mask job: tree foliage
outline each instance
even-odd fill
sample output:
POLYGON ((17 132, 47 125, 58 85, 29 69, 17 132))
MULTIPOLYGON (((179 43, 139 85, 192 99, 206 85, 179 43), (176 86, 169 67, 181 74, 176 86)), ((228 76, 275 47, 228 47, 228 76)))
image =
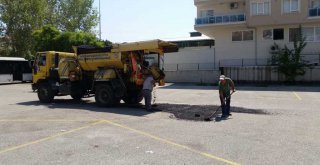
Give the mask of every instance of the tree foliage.
POLYGON ((294 38, 293 49, 289 49, 286 44, 283 49, 278 45, 275 43, 271 48, 274 53, 272 57, 274 64, 275 62, 278 66, 278 70, 279 72, 284 74, 287 82, 294 82, 297 76, 301 76, 305 74, 306 65, 307 66, 308 66, 306 62, 302 60, 301 56, 302 50, 306 47, 307 43, 306 44, 305 39, 302 34, 302 29, 300 26, 298 35, 294 38))
MULTIPOLYGON (((34 48, 39 46, 34 44, 32 34, 35 30, 40 29, 46 25, 51 25, 55 27, 60 31, 67 32, 85 32, 92 33, 93 37, 93 30, 97 24, 97 13, 93 6, 93 0, 0 0, 0 52, 10 56, 28 57, 35 52, 34 48)), ((49 35, 55 35, 56 33, 51 34, 47 33, 43 33, 47 36, 41 40, 47 40, 53 37, 49 35)), ((48 49, 51 47, 46 47, 43 49, 48 49)), ((77 34, 82 36, 85 34, 77 34)), ((49 28, 44 30, 50 30, 49 28)), ((51 45, 49 44, 45 46, 51 45)))
POLYGON ((86 32, 61 32, 56 28, 52 26, 46 26, 41 29, 34 32, 32 36, 33 36, 36 51, 51 51, 51 50, 67 52, 72 52, 72 46, 89 45, 99 47, 103 47, 105 46, 107 42, 99 41, 96 36, 90 33, 86 32))
POLYGON ((2 26, 5 27, 4 32, 7 39, 5 40, 8 47, 10 51, 8 55, 13 56, 17 56, 28 57, 31 53, 32 47, 32 43, 31 34, 33 30, 42 27, 42 21, 44 18, 44 4, 45 0, 1 0, 1 7, 0 14, 1 18, 2 26))
POLYGON ((45 19, 45 24, 48 24, 53 25, 62 31, 68 31, 75 32, 77 31, 92 32, 92 28, 96 26, 98 22, 98 15, 97 10, 93 8, 93 4, 94 0, 47 0, 47 4, 46 2, 47 8, 46 13, 47 17, 45 19))
POLYGON ((73 32, 78 31, 91 32, 92 28, 96 26, 98 20, 97 11, 92 7, 94 0, 59 0, 58 5, 59 10, 58 15, 59 19, 57 20, 58 28, 63 31, 69 31, 73 32))

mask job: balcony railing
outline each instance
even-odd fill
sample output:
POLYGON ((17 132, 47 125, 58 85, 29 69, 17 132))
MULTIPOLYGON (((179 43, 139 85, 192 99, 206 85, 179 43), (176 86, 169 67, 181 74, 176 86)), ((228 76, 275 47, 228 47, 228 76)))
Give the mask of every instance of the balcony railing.
POLYGON ((233 14, 235 15, 230 15, 216 16, 200 18, 196 18, 195 20, 195 24, 197 25, 212 24, 226 24, 231 23, 242 22, 246 21, 246 17, 245 14, 233 14))
POLYGON ((320 7, 316 8, 313 8, 309 9, 309 17, 319 17, 320 15, 320 7))

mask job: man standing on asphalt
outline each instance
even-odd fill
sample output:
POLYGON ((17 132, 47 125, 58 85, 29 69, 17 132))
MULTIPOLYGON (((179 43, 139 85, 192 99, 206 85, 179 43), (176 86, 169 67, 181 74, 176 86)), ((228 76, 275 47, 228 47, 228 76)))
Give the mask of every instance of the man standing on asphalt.
POLYGON ((233 81, 229 78, 223 75, 221 75, 219 79, 219 95, 221 103, 222 111, 222 116, 220 117, 224 118, 227 117, 231 115, 230 112, 231 95, 230 91, 235 92, 235 87, 233 81))
POLYGON ((145 79, 143 85, 143 92, 145 103, 145 109, 148 111, 152 111, 151 109, 152 93, 153 88, 155 85, 155 81, 152 76, 149 72, 148 70, 145 74, 145 79))

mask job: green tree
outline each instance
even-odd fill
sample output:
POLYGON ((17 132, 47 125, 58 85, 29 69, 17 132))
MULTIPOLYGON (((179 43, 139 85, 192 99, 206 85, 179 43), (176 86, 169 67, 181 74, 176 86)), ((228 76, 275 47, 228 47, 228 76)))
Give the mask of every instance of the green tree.
POLYGON ((1 5, 0 14, 2 23, 5 28, 4 32, 6 37, 7 37, 6 44, 8 47, 4 49, 10 50, 9 56, 16 56, 27 57, 27 58, 31 55, 32 51, 32 43, 31 34, 34 29, 40 28, 43 24, 43 20, 45 16, 44 5, 45 0, 1 0, 1 5))
POLYGON ((61 32, 56 28, 52 26, 46 26, 41 29, 34 32, 32 36, 33 36, 36 51, 49 51, 51 50, 67 52, 71 52, 73 51, 72 46, 88 45, 98 47, 102 47, 106 46, 107 43, 111 43, 109 41, 103 42, 105 41, 99 41, 95 35, 91 33, 85 32, 61 32))
POLYGON ((307 43, 305 41, 305 37, 303 37, 302 33, 302 29, 300 26, 299 31, 297 35, 294 39, 293 49, 289 49, 286 44, 283 48, 279 47, 279 45, 275 44, 271 48, 274 53, 272 58, 274 63, 275 62, 278 66, 278 70, 279 72, 284 74, 287 82, 294 82, 297 76, 301 76, 305 74, 305 70, 307 66, 306 62, 302 60, 301 56, 302 50, 306 47, 307 43))
POLYGON ((95 28, 98 22, 98 15, 96 9, 93 8, 93 4, 94 0, 59 0, 56 4, 58 9, 58 15, 59 19, 57 20, 58 28, 63 31, 69 31, 73 32, 80 31, 88 32, 92 32, 94 26, 95 28))
MULTIPOLYGON (((4 52, 10 56, 30 57, 35 52, 34 48, 43 47, 33 43, 32 34, 35 30, 40 29, 45 25, 51 25, 57 28, 61 31, 80 32, 80 31, 92 33, 94 28, 97 24, 97 13, 93 6, 93 0, 0 0, 0 37, 5 39, 0 39, 0 52, 4 52)), ((42 40, 47 40, 48 36, 41 36, 46 37, 42 40)), ((48 49, 51 47, 44 47, 44 49, 48 49)), ((47 31, 51 29, 43 29, 47 31)))
POLYGON ((34 31, 32 35, 34 40, 35 51, 49 51, 56 50, 56 38, 58 38, 60 34, 61 35, 60 31, 56 28, 52 26, 44 26, 42 29, 34 31))
POLYGON ((55 39, 56 43, 56 50, 68 52, 72 52, 73 51, 72 47, 75 46, 88 45, 98 47, 103 47, 105 46, 105 42, 101 41, 98 41, 97 37, 94 35, 90 33, 84 32, 64 32, 55 39))

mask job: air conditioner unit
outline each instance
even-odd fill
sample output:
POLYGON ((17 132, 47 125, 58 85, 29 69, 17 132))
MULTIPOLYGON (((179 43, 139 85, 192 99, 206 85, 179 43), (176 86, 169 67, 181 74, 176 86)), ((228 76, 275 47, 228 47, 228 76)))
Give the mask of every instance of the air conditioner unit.
POLYGON ((234 2, 230 3, 230 8, 233 9, 237 9, 238 7, 238 3, 237 2, 234 2))

